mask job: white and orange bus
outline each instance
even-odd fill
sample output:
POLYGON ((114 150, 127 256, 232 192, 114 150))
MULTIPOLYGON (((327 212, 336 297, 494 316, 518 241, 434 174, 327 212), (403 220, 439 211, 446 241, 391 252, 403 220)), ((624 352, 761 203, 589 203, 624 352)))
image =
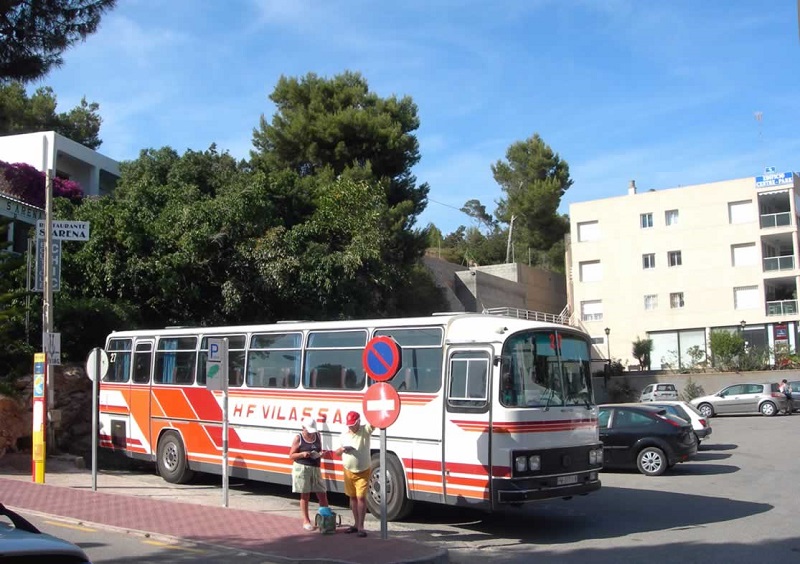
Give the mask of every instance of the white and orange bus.
MULTIPOLYGON (((402 347, 402 366, 390 383, 398 390, 402 406, 398 420, 387 429, 387 515, 392 520, 406 516, 415 500, 490 509, 544 499, 567 498, 599 489, 602 453, 591 383, 591 342, 585 333, 569 325, 552 322, 489 314, 451 314, 417 318, 319 322, 284 322, 262 325, 122 331, 109 334, 106 344, 111 366, 100 384, 100 444, 155 463, 162 478, 173 483, 187 482, 194 471, 222 474, 222 392, 207 390, 204 379, 209 337, 229 339, 229 476, 287 484, 292 482, 288 449, 304 415, 317 419, 325 449, 334 448, 348 410, 362 411, 362 397, 370 382, 362 365, 362 352, 372 336, 389 335, 402 347)), ((321 466, 330 491, 343 491, 341 460, 328 456, 321 466)), ((379 471, 375 471, 368 501, 372 513, 380 514, 379 471)), ((379 441, 373 441, 376 470, 379 441)))

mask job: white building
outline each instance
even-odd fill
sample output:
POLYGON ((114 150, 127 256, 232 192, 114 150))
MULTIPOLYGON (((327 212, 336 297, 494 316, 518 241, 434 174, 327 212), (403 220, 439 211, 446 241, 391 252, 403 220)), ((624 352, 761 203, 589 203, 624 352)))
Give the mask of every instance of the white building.
POLYGON ((651 369, 691 365, 689 350, 696 346, 707 355, 711 330, 741 331, 749 346, 797 351, 798 321, 797 289, 798 281, 798 219, 800 177, 792 172, 778 173, 768 168, 763 176, 639 193, 633 180, 626 195, 570 205, 571 233, 567 253, 569 300, 571 309, 595 340, 598 353, 636 366, 631 343, 638 338, 652 338, 651 369))
MULTIPOLYGON (((115 187, 120 175, 118 162, 52 131, 0 137, 0 160, 10 164, 19 163, 26 163, 44 172, 48 168, 54 170, 57 177, 77 182, 81 187, 85 196, 97 196, 109 194, 115 187)), ((7 194, 0 193, 0 215, 13 219, 7 238, 14 241, 14 251, 22 252, 26 249, 27 226, 22 224, 34 225, 38 219, 43 219, 43 211, 7 194)))

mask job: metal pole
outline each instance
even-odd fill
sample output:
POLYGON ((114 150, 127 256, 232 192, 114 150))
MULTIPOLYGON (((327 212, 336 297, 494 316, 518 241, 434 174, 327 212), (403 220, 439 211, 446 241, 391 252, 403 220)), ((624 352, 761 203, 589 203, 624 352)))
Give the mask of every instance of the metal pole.
POLYGON ((92 402, 92 490, 97 491, 97 461, 98 439, 98 392, 101 367, 101 349, 96 348, 92 350, 95 355, 95 369, 93 381, 92 402))
POLYGON ((26 344, 30 344, 30 292, 32 288, 31 280, 32 276, 32 265, 33 253, 35 248, 34 243, 35 239, 29 237, 27 241, 27 264, 26 287, 26 316, 25 324, 26 344))
POLYGON ((228 456, 228 437, 229 433, 228 416, 228 390, 226 384, 223 391, 223 466, 222 470, 223 482, 223 506, 228 508, 229 492, 229 479, 228 456))
MULTIPOLYGON (((53 172, 49 167, 46 172, 46 206, 45 210, 46 218, 45 223, 44 284, 43 323, 44 327, 43 344, 43 350, 49 350, 44 342, 45 340, 49 341, 49 336, 53 331, 53 298, 52 277, 53 273, 52 262, 52 201, 53 195, 52 176, 53 172)), ((46 354, 47 405, 48 425, 47 423, 48 437, 47 441, 51 446, 51 448, 55 448, 55 426, 52 415, 54 406, 54 387, 53 366, 51 362, 51 352, 46 354)))
POLYGON ((387 520, 387 477, 386 454, 387 441, 386 440, 386 428, 380 429, 380 454, 379 458, 380 464, 380 490, 381 494, 380 498, 381 502, 381 539, 388 539, 387 520))
POLYGON ((229 342, 227 338, 223 338, 225 355, 223 359, 225 369, 222 370, 223 406, 223 437, 222 441, 223 455, 222 480, 223 478, 223 506, 228 508, 229 498, 229 483, 228 450, 229 427, 228 418, 228 382, 229 378, 228 373, 228 346, 229 342))

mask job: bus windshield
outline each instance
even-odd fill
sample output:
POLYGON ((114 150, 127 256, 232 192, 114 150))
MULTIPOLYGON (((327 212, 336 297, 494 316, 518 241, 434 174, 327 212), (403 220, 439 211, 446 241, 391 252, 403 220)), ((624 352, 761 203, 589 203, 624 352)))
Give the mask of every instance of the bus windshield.
POLYGON ((590 345, 586 340, 576 335, 552 331, 524 331, 511 336, 504 345, 502 355, 502 367, 500 383, 500 402, 507 407, 529 407, 544 408, 583 405, 588 407, 593 404, 590 365, 590 345))

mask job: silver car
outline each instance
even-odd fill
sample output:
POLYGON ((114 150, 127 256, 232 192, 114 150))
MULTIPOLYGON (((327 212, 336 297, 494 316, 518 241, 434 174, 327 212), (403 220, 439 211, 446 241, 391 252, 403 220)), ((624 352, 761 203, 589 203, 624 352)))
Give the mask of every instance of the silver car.
POLYGON ((51 564, 91 564, 88 558, 82 549, 71 543, 53 536, 40 532, 35 526, 18 514, 0 504, 0 516, 6 517, 10 523, 0 519, 0 563, 18 563, 39 562, 51 564))
POLYGON ((744 383, 731 385, 714 394, 692 399, 690 403, 696 407, 705 417, 709 418, 716 415, 733 414, 760 413, 766 416, 772 416, 786 409, 786 399, 784 394, 779 391, 778 383, 744 383))

